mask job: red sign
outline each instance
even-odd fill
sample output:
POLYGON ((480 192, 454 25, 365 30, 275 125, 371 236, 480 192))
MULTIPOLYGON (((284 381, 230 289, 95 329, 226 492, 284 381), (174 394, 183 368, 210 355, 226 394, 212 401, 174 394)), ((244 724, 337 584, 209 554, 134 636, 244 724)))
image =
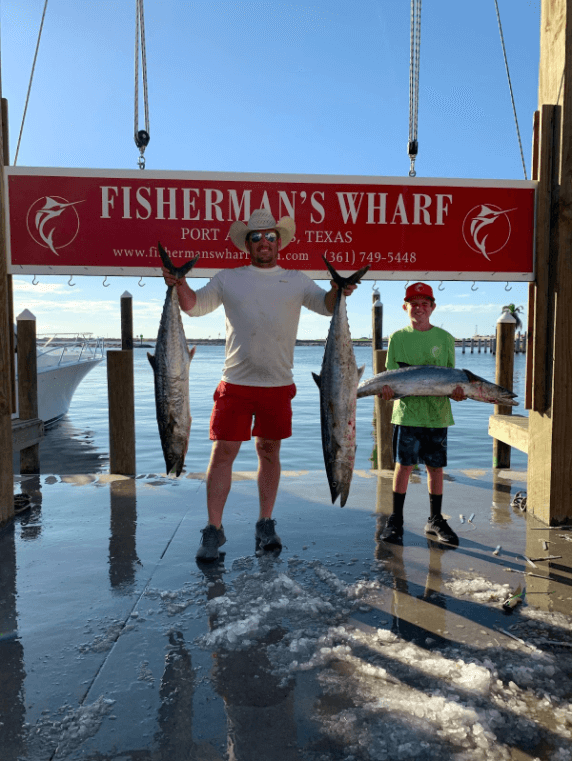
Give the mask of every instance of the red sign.
POLYGON ((222 269, 250 263, 246 254, 236 249, 227 233, 233 220, 247 221, 253 209, 267 208, 278 221, 284 215, 296 219, 296 237, 280 255, 280 266, 303 270, 315 278, 328 278, 322 258, 325 254, 339 272, 350 272, 370 264, 369 278, 407 280, 533 280, 533 238, 536 183, 527 181, 235 174, 220 173, 13 168, 6 168, 8 194, 7 215, 9 272, 39 274, 160 275, 161 262, 156 248, 159 240, 177 264, 200 255, 192 274, 197 277, 210 277, 222 269))

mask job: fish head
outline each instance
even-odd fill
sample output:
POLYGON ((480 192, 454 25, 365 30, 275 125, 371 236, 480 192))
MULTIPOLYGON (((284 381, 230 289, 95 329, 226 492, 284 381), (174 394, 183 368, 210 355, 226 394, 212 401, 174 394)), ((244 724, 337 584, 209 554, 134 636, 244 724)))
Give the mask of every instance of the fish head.
POLYGON ((165 441, 163 450, 166 467, 167 476, 173 473, 178 477, 182 472, 188 447, 189 437, 189 433, 187 430, 187 435, 182 435, 182 431, 174 431, 173 435, 165 441))
POLYGON ((184 467, 185 455, 186 453, 177 452, 170 450, 165 453, 166 472, 168 476, 174 473, 176 477, 179 477, 184 467))
POLYGON ((353 472, 351 467, 347 463, 336 461, 332 464, 329 474, 329 486, 333 505, 340 495, 340 505, 344 508, 349 495, 351 481, 353 472))

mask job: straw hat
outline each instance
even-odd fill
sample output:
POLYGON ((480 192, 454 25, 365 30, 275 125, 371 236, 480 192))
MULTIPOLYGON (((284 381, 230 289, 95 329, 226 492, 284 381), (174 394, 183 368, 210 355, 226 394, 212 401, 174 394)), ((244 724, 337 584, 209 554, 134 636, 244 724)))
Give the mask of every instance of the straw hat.
POLYGON ((278 231, 281 241, 281 248, 285 248, 293 238, 295 234, 295 223, 293 219, 289 217, 283 217, 277 223, 271 213, 265 209, 256 209, 251 215, 250 219, 246 225, 241 221, 237 221, 232 224, 229 230, 229 236, 237 248, 247 253, 246 242, 246 236, 252 231, 275 229, 278 231))

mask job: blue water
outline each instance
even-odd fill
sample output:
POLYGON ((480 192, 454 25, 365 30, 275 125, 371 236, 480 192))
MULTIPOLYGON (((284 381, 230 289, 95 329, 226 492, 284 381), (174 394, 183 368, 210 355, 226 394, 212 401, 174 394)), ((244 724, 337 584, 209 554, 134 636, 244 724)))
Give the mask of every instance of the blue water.
MULTIPOLYGON (((53 430, 48 432, 41 451, 42 472, 91 473, 109 469, 109 441, 106 364, 102 363, 86 377, 76 392, 67 417, 53 430)), ((320 470, 324 468, 321 444, 318 390, 310 374, 321 370, 323 346, 302 346, 295 349, 295 379, 297 394, 293 402, 293 436, 282 443, 281 462, 283 470, 320 470)), ((224 346, 197 346, 190 372, 190 398, 193 421, 185 472, 205 472, 210 455, 209 426, 213 392, 220 379, 224 356, 224 346)), ((448 467, 454 469, 490 468, 492 464, 492 440, 488 433, 488 421, 494 406, 468 400, 460 403, 452 402, 455 424, 448 433, 448 467)), ((153 381, 153 374, 144 349, 135 349, 134 353, 136 456, 137 474, 162 473, 165 469, 156 423, 153 381)), ((373 398, 357 400, 357 445, 356 468, 369 470, 373 444, 373 398)), ((456 350, 456 363, 489 380, 495 380, 495 355, 461 353, 461 348, 456 350)), ((513 412, 523 415, 525 354, 515 355, 514 389, 521 404, 513 412)), ((235 464, 235 470, 255 471, 257 462, 253 444, 247 441, 242 447, 235 464)), ((357 365, 366 364, 364 378, 372 376, 372 352, 370 347, 355 347, 357 365)), ((512 469, 526 470, 528 456, 513 448, 512 469)))

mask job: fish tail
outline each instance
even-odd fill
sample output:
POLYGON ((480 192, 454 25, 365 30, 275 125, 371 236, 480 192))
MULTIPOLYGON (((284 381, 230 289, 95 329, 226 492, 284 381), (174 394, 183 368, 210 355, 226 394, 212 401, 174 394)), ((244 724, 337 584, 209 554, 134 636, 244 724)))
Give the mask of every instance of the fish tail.
POLYGON ((158 251, 164 266, 173 276, 179 279, 185 276, 193 267, 199 258, 198 256, 179 267, 175 267, 171 261, 169 256, 162 246, 160 242, 158 242, 158 251))
POLYGON ((334 281, 341 290, 347 287, 347 286, 357 284, 370 268, 370 265, 367 266, 359 270, 346 278, 342 277, 334 268, 324 255, 323 259, 334 281))

